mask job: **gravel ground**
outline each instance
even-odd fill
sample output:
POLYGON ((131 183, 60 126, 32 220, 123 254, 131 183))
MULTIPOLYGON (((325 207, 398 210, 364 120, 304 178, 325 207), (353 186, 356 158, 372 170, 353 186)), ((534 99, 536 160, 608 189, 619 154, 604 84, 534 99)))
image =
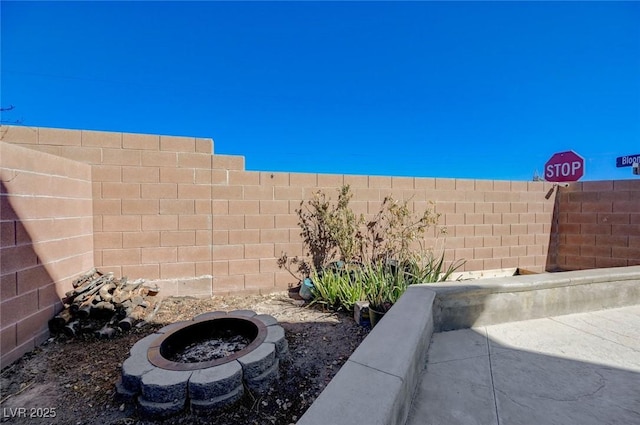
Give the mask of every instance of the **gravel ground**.
POLYGON ((291 424, 296 422, 336 373, 369 331, 357 325, 349 314, 324 311, 318 308, 301 306, 294 293, 284 292, 259 296, 216 297, 205 299, 184 297, 163 299, 153 321, 145 326, 110 340, 98 340, 91 336, 71 340, 61 336, 53 338, 2 371, 0 383, 0 422, 11 424, 55 424, 68 425, 99 424, 103 425, 200 424, 291 424), (290 351, 289 357, 281 363, 279 383, 266 395, 246 394, 239 404, 209 417, 197 417, 186 412, 165 420, 152 421, 140 419, 134 405, 120 401, 115 394, 115 384, 120 376, 122 363, 128 356, 129 349, 138 340, 165 325, 182 320, 189 320, 202 312, 226 310, 249 309, 274 316, 284 328, 290 351))

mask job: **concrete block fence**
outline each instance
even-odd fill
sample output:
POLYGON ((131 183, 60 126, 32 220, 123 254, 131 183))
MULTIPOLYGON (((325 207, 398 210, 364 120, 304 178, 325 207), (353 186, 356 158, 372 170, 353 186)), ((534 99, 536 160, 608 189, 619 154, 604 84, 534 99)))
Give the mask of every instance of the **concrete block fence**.
POLYGON ((425 243, 444 250, 447 259, 466 259, 466 271, 520 267, 533 271, 588 268, 592 266, 640 264, 638 252, 640 197, 640 180, 578 183, 556 189, 550 183, 537 182, 246 171, 243 157, 215 154, 212 139, 201 138, 15 126, 0 126, 2 183, 2 245, 0 249, 2 358, 14 358, 24 340, 17 337, 18 324, 27 319, 39 324, 28 333, 32 342, 46 333, 46 320, 57 307, 53 299, 49 309, 25 310, 11 306, 57 287, 58 297, 76 276, 93 266, 116 275, 158 281, 163 295, 209 296, 213 294, 272 292, 296 283, 288 273, 277 268, 276 259, 283 251, 291 255, 303 254, 295 209, 319 189, 336 198, 339 186, 350 183, 354 196, 351 203, 355 211, 373 215, 386 195, 408 201, 416 212, 433 204, 448 232, 445 238, 429 234, 425 243), (32 268, 30 263, 11 263, 24 256, 40 267, 27 292, 20 292, 17 281, 20 274, 32 268), (30 198, 38 198, 36 210, 19 206, 30 198), (53 253, 42 251, 52 240, 65 249, 53 249, 53 253), (29 240, 17 238, 22 229, 29 229, 29 240), (594 216, 598 223, 571 223, 594 216), (576 255, 576 240, 585 234, 593 236, 581 241, 576 255), (610 249, 600 249, 601 243, 612 242, 610 249), (33 178, 12 179, 15 173, 33 178), (66 188, 73 183, 71 194, 66 188))
POLYGON ((559 270, 574 270, 631 266, 640 264, 640 179, 633 180, 605 181, 575 183, 560 191, 556 200, 555 217, 552 223, 552 235, 558 248, 552 252, 552 261, 559 270))
POLYGON ((0 143, 0 341, 2 367, 12 362, 48 338, 47 322, 61 307, 61 298, 71 287, 71 282, 80 270, 87 270, 93 266, 93 223, 91 169, 90 165, 5 143, 0 143))

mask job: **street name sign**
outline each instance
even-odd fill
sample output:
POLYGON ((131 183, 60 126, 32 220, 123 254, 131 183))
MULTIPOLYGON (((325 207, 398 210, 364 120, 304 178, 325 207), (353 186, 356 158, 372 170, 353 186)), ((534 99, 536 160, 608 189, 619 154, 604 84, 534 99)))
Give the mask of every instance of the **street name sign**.
POLYGON ((616 158, 616 167, 629 167, 633 166, 634 163, 640 163, 640 154, 636 154, 634 155, 628 155, 616 158))

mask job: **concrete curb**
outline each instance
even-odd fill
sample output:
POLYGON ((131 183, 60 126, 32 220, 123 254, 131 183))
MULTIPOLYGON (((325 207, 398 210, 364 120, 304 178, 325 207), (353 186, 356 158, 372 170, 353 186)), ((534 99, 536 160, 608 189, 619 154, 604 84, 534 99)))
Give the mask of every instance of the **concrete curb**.
POLYGON ((431 308, 435 297, 435 292, 425 287, 409 287, 409 289, 364 340, 316 400, 296 424, 301 425, 351 425, 363 422, 364 417, 367 424, 394 425, 405 424, 411 401, 426 361, 426 356, 433 331, 433 317, 431 308))
POLYGON ((615 281, 637 280, 640 275, 640 266, 629 266, 627 267, 618 267, 549 273, 545 273, 488 278, 476 280, 458 281, 452 281, 424 284, 437 291, 439 295, 459 293, 479 293, 477 294, 516 292, 555 288, 559 287, 592 283, 603 283, 615 281))
POLYGON ((446 282, 411 286, 377 326, 373 329, 297 423, 297 425, 350 425, 364 422, 371 425, 405 425, 418 380, 423 374, 432 333, 446 329, 451 330, 521 320, 631 305, 640 303, 640 266, 625 267, 483 279, 475 282, 446 282))
POLYGON ((426 285, 437 293, 433 309, 436 332, 460 329, 569 314, 633 305, 640 302, 640 266, 600 269, 483 279, 476 281, 444 282, 426 285))

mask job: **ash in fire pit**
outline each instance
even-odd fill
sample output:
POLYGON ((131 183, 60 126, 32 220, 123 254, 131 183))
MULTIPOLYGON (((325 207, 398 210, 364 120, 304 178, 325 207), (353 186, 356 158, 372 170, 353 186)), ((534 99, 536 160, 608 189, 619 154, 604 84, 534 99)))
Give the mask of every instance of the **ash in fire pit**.
POLYGON ((267 334, 267 327, 263 322, 247 317, 228 314, 221 315, 215 314, 211 316, 204 315, 196 320, 173 325, 171 329, 158 338, 157 343, 149 349, 149 361, 156 366, 169 370, 180 371, 202 369, 230 362, 255 349, 263 343, 267 334))
POLYGON ((169 360, 176 362, 191 363, 210 361, 223 358, 231 355, 245 348, 251 343, 251 339, 240 335, 236 335, 230 330, 223 330, 218 332, 221 336, 215 336, 209 339, 189 344, 182 350, 169 357, 169 360))

